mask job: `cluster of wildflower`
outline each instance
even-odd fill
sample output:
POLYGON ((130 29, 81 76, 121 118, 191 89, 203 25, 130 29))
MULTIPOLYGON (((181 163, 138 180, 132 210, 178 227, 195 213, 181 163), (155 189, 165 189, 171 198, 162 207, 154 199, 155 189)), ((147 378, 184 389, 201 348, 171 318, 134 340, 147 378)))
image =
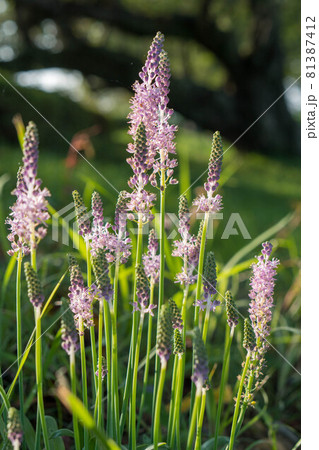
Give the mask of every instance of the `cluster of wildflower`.
MULTIPOLYGON (((169 155, 175 153, 174 135, 178 127, 169 124, 169 120, 173 113, 172 109, 168 108, 168 99, 170 79, 170 70, 169 63, 166 52, 163 49, 164 37, 162 33, 158 32, 153 40, 147 56, 146 62, 139 75, 142 82, 136 81, 133 86, 134 96, 131 100, 131 111, 129 115, 130 127, 129 132, 132 136, 136 136, 138 128, 142 122, 145 127, 145 133, 147 149, 147 157, 145 161, 148 170, 152 168, 153 172, 150 177, 150 181, 153 186, 157 186, 157 181, 156 176, 159 172, 164 173, 165 177, 164 183, 176 184, 178 182, 172 177, 174 168, 178 165, 176 159, 169 160, 169 155)), ((134 153, 134 144, 129 144, 128 151, 134 153)), ((162 190, 165 187, 161 185, 162 190)))
POLYGON ((134 174, 130 179, 128 183, 133 192, 127 194, 128 198, 127 206, 128 210, 140 216, 143 223, 147 223, 153 220, 153 215, 151 214, 151 210, 154 205, 154 201, 156 200, 156 195, 148 192, 144 189, 149 180, 149 176, 147 174, 147 156, 148 158, 146 139, 146 131, 143 122, 141 122, 138 127, 134 139, 134 143, 133 147, 129 147, 130 151, 133 149, 133 156, 127 159, 127 161, 130 165, 134 174))
POLYGON ((49 214, 47 208, 48 203, 46 199, 50 194, 47 188, 40 189, 42 181, 36 178, 37 174, 38 160, 38 135, 36 127, 34 123, 30 122, 26 129, 23 148, 23 166, 19 169, 17 179, 17 184, 12 194, 16 196, 17 200, 11 208, 11 212, 6 220, 10 230, 8 238, 11 243, 11 249, 7 252, 11 256, 20 251, 24 255, 30 254, 30 249, 35 249, 39 241, 46 235, 47 231, 45 223, 49 218, 49 214))
POLYGON ((197 207, 197 211, 213 213, 217 212, 222 209, 222 197, 218 194, 214 196, 214 192, 215 192, 219 184, 218 182, 220 177, 222 162, 223 151, 220 133, 218 131, 214 133, 213 138, 211 154, 208 167, 208 177, 206 183, 204 184, 204 188, 206 192, 206 196, 202 194, 194 200, 193 204, 197 207))
POLYGON ((202 339, 201 334, 198 328, 195 328, 193 332, 193 348, 194 360, 192 380, 196 386, 197 389, 205 389, 209 387, 208 382, 209 369, 208 368, 208 360, 206 351, 204 343, 202 339))
POLYGON ((150 293, 149 288, 149 282, 146 275, 142 265, 138 264, 136 272, 136 288, 137 302, 133 302, 133 311, 139 311, 144 314, 148 313, 152 316, 155 316, 153 311, 157 306, 153 304, 149 304, 150 293))
POLYGON ((159 71, 158 76, 156 80, 156 84, 158 88, 159 95, 158 99, 159 121, 156 131, 157 159, 155 154, 150 153, 149 158, 151 162, 154 158, 154 163, 152 164, 153 172, 150 178, 150 181, 153 186, 157 186, 157 181, 156 176, 159 175, 160 179, 160 189, 163 189, 167 183, 172 184, 177 184, 178 182, 173 176, 175 167, 177 166, 177 158, 170 159, 171 154, 176 154, 174 139, 175 132, 177 131, 177 127, 168 123, 174 111, 168 107, 169 98, 168 98, 170 82, 170 67, 168 57, 166 52, 163 49, 160 54, 159 71), (161 177, 163 173, 165 177, 161 177))
POLYGON ((69 307, 69 305, 65 299, 62 300, 64 311, 61 321, 61 337, 62 341, 61 345, 68 355, 70 355, 71 351, 76 352, 79 348, 78 334, 75 326, 74 317, 69 307))
POLYGON ((176 275, 176 282, 185 285, 189 285, 195 283, 197 279, 197 275, 194 271, 198 265, 201 237, 201 226, 200 228, 198 236, 192 235, 190 233, 190 216, 187 199, 183 194, 180 198, 179 207, 179 224, 178 228, 181 238, 180 240, 176 240, 173 244, 175 248, 173 251, 172 255, 182 258, 184 263, 181 272, 176 275))
POLYGON ((160 267, 160 255, 157 254, 158 248, 158 242, 155 235, 155 231, 156 230, 152 229, 149 234, 148 245, 147 253, 143 255, 143 264, 146 276, 150 279, 151 283, 157 283, 159 279, 160 267))
POLYGON ((101 248, 97 250, 96 256, 92 256, 93 269, 95 277, 95 285, 97 286, 98 290, 97 296, 101 299, 105 299, 106 301, 111 302, 113 295, 113 289, 109 277, 109 268, 108 263, 106 257, 106 251, 101 248))
POLYGON ((21 424, 20 420, 20 416, 18 411, 16 408, 10 407, 8 412, 7 425, 7 436, 11 443, 14 449, 19 448, 20 448, 21 445, 23 440, 23 433, 21 424))
POLYGON ((29 262, 26 262, 24 265, 25 275, 27 283, 28 291, 28 296, 30 301, 35 308, 41 307, 44 301, 44 296, 42 287, 40 281, 36 272, 29 262))
POLYGON ((91 202, 91 209, 93 220, 89 238, 90 240, 90 249, 92 257, 96 257, 99 250, 108 248, 109 234, 109 228, 112 226, 108 223, 104 223, 104 218, 103 205, 101 197, 98 192, 94 191, 92 195, 91 202))
POLYGON ((77 328, 80 334, 83 333, 82 328, 93 326, 93 320, 91 307, 94 299, 98 292, 95 286, 93 284, 90 288, 84 286, 84 280, 79 266, 75 258, 70 255, 69 258, 70 282, 69 292, 70 308, 74 315, 74 320, 77 328))
POLYGON ((217 292, 216 287, 217 283, 216 266, 215 258, 213 252, 209 252, 207 256, 204 270, 203 279, 203 289, 204 293, 203 295, 203 299, 197 299, 194 306, 198 306, 202 311, 206 310, 210 310, 215 311, 216 306, 220 305, 220 301, 212 299, 217 292))
POLYGON ((115 210, 114 224, 112 228, 114 233, 110 233, 108 237, 107 250, 108 250, 107 257, 108 261, 111 262, 119 260, 122 264, 126 263, 131 253, 131 240, 128 233, 126 229, 126 224, 128 216, 127 199, 127 191, 120 191, 119 195, 115 210))
MULTIPOLYGON (((101 365, 101 374, 102 380, 104 379, 107 373, 107 367, 106 360, 104 356, 102 356, 101 365)), ((95 373, 95 374, 98 378, 99 374, 99 358, 97 364, 97 369, 95 373)))
POLYGON ((113 233, 111 231, 111 223, 104 223, 102 199, 97 192, 93 192, 91 201, 93 221, 91 225, 82 199, 78 196, 81 200, 76 202, 81 205, 82 216, 77 213, 79 227, 82 231, 82 236, 89 242, 91 254, 93 258, 97 258, 101 251, 105 251, 105 257, 108 263, 118 260, 123 264, 127 261, 131 253, 131 240, 126 230, 127 212, 127 193, 121 190, 115 210, 114 226, 112 227, 113 233))
POLYGON ((251 299, 249 311, 252 325, 257 340, 261 339, 261 347, 267 347, 266 343, 264 339, 269 335, 270 329, 270 323, 272 316, 273 296, 275 281, 276 270, 280 260, 273 258, 271 261, 269 258, 272 251, 272 246, 268 241, 262 244, 261 255, 257 257, 258 262, 253 264, 252 267, 253 275, 250 283, 251 289, 249 295, 251 299))
POLYGON ((172 338, 173 332, 171 312, 168 305, 163 305, 160 312, 159 327, 158 327, 156 348, 156 352, 160 359, 162 365, 166 365, 168 361, 172 351, 172 338))

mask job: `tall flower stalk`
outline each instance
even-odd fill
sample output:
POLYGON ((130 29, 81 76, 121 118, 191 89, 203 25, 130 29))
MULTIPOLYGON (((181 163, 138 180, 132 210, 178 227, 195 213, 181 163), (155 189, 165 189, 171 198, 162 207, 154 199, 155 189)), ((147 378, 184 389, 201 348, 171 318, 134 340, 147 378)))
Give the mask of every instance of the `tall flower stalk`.
MULTIPOLYGON (((145 64, 140 73, 140 81, 136 81, 133 87, 135 94, 131 102, 130 127, 129 134, 135 135, 141 123, 144 123, 147 151, 146 169, 153 169, 148 181, 154 186, 160 188, 160 271, 158 305, 160 311, 164 298, 164 267, 165 211, 165 196, 167 184, 176 184, 177 180, 173 178, 173 171, 177 164, 176 158, 170 159, 170 155, 175 153, 174 135, 177 127, 168 123, 173 113, 172 109, 168 108, 168 100, 170 77, 170 70, 167 55, 163 50, 164 36, 158 31, 151 45, 145 64)), ((153 404, 153 413, 155 405, 155 395, 158 378, 159 359, 156 357, 153 404)), ((156 326, 159 327, 159 315, 156 326)))
MULTIPOLYGON (((40 189, 42 181, 37 178, 39 151, 38 152, 39 142, 37 128, 33 122, 30 122, 26 128, 23 143, 23 164, 18 170, 16 187, 12 193, 17 198, 6 221, 10 231, 8 238, 11 244, 9 255, 17 255, 16 301, 17 329, 17 359, 19 364, 21 359, 22 351, 21 294, 21 273, 23 256, 28 255, 31 251, 31 262, 36 272, 36 249, 40 240, 44 238, 47 231, 44 223, 49 219, 49 214, 47 208, 48 204, 46 198, 51 195, 47 188, 40 189)), ((21 422, 23 425, 24 417, 23 375, 22 370, 19 376, 19 389, 21 422)))
MULTIPOLYGON (((92 303, 96 293, 94 286, 90 289, 84 286, 84 280, 79 266, 76 260, 73 256, 69 256, 70 284, 69 290, 70 308, 74 315, 76 327, 79 333, 80 343, 81 363, 82 385, 82 393, 83 403, 86 408, 88 408, 87 372, 86 362, 84 335, 84 330, 92 325, 93 320, 92 311, 92 303)), ((84 443, 85 449, 88 445, 89 439, 87 428, 84 428, 84 443)))
POLYGON ((270 325, 272 317, 273 298, 275 283, 276 270, 279 264, 279 259, 269 259, 272 252, 272 246, 268 241, 262 244, 261 254, 257 258, 257 263, 252 264, 252 269, 253 275, 250 283, 251 289, 249 295, 251 299, 249 307, 250 319, 250 323, 245 322, 244 342, 243 344, 247 351, 246 359, 237 396, 231 431, 229 450, 233 449, 236 436, 240 430, 247 408, 251 403, 253 399, 253 392, 258 389, 260 384, 259 379, 261 375, 265 360, 264 356, 269 346, 267 339, 270 332, 270 325), (245 392, 242 399, 242 391, 245 385, 245 392), (240 407, 240 414, 238 418, 239 411, 240 407))
POLYGON ((197 428, 195 448, 200 448, 202 422, 197 421, 197 417, 200 412, 202 402, 206 400, 206 391, 209 387, 208 380, 208 376, 209 372, 208 367, 208 360, 204 343, 203 342, 199 328, 195 328, 193 332, 193 348, 194 362, 192 380, 196 388, 194 404, 192 411, 186 449, 191 450, 193 446, 194 437, 196 428, 197 428))
MULTIPOLYGON (((91 261, 90 258, 90 244, 89 240, 91 229, 91 224, 88 212, 83 200, 78 191, 74 190, 72 193, 73 197, 75 210, 78 226, 80 236, 82 236, 85 241, 86 245, 86 252, 87 274, 87 286, 90 287, 92 283, 91 261)), ((97 389, 97 383, 96 379, 94 375, 96 369, 97 359, 95 338, 94 325, 94 321, 93 319, 89 329, 90 331, 91 350, 92 360, 92 377, 94 385, 95 393, 97 389)), ((93 302, 91 308, 91 313, 93 318, 93 302)))
MULTIPOLYGON (((71 388, 72 392, 75 396, 77 395, 76 382, 76 368, 75 355, 79 348, 79 342, 78 335, 77 331, 75 327, 74 318, 72 313, 67 302, 63 298, 63 306, 64 312, 61 321, 61 336, 62 342, 61 347, 65 350, 69 357, 70 376, 71 382, 71 388)), ((75 446, 76 450, 80 450, 81 448, 78 419, 74 414, 72 418, 73 422, 73 426, 75 446)))
POLYGON ((235 328, 238 324, 238 317, 232 295, 230 291, 227 291, 225 295, 226 310, 228 327, 228 332, 226 337, 221 378, 220 386, 219 391, 218 406, 215 425, 215 431, 214 450, 217 450, 218 446, 218 439, 220 426, 220 422, 222 410, 224 402, 224 396, 225 388, 227 381, 229 365, 230 355, 230 351, 234 333, 235 328))
MULTIPOLYGON (((204 188, 206 192, 206 195, 202 194, 194 200, 193 205, 197 207, 197 212, 201 212, 204 213, 201 236, 198 269, 196 291, 196 299, 194 311, 194 326, 195 328, 199 326, 199 307, 197 303, 201 298, 203 274, 206 240, 210 215, 222 210, 222 197, 218 194, 214 195, 219 185, 219 180, 221 172, 223 152, 220 132, 216 131, 213 136, 211 153, 208 168, 208 176, 204 188)), ((191 410, 192 408, 195 394, 194 385, 192 385, 191 402, 191 410)), ((193 368, 194 366, 194 359, 193 361, 193 368)))
MULTIPOLYGON (((113 291, 109 277, 109 270, 108 263, 106 259, 106 251, 102 249, 98 249, 95 256, 92 258, 93 264, 93 269, 95 277, 95 285, 98 289, 97 296, 99 304, 99 313, 98 336, 98 352, 97 375, 98 382, 97 387, 97 425, 101 428, 102 420, 102 400, 103 390, 102 381, 104 377, 103 374, 103 362, 102 347, 103 333, 104 311, 105 300, 110 306, 112 303, 113 291)), ((117 379, 117 341, 114 339, 113 347, 113 351, 116 355, 116 358, 112 357, 112 374, 114 371, 113 378, 117 379), (113 363, 113 358, 115 362, 113 363)), ((111 390, 115 384, 113 380, 113 385, 111 381, 111 390)), ((107 395, 112 395, 109 391, 107 395)), ((118 416, 116 420, 119 420, 118 416)))
POLYGON ((43 397, 43 388, 42 365, 42 354, 41 331, 41 307, 44 301, 44 297, 41 285, 36 272, 30 263, 26 262, 24 266, 28 289, 28 297, 34 308, 35 324, 36 329, 35 340, 35 351, 36 371, 37 393, 38 410, 41 424, 45 448, 50 449, 49 438, 45 418, 44 404, 43 397))
MULTIPOLYGON (((157 254, 158 248, 158 242, 155 235, 155 230, 153 229, 149 233, 148 248, 147 253, 143 255, 143 266, 145 273, 149 280, 150 286, 150 299, 149 304, 151 309, 154 304, 154 294, 155 284, 158 283, 159 277, 160 256, 157 254)), ((153 315, 149 314, 148 318, 147 337, 147 347, 145 359, 145 365, 143 382, 143 386, 139 410, 138 423, 137 428, 137 432, 139 429, 140 423, 142 416, 145 399, 149 373, 150 359, 150 355, 152 344, 152 325, 153 315)))
POLYGON ((184 345, 182 333, 185 326, 182 319, 180 312, 175 302, 170 298, 169 304, 171 312, 173 331, 174 329, 174 347, 173 352, 175 356, 174 359, 174 366, 172 382, 171 397, 169 416, 168 435, 168 442, 173 449, 175 437, 176 439, 176 447, 180 449, 180 421, 179 423, 180 416, 181 402, 183 386, 182 377, 183 379, 183 365, 184 345))
POLYGON ((156 350, 157 354, 160 359, 160 375, 156 395, 153 432, 153 440, 154 450, 158 449, 160 433, 160 422, 162 399, 165 380, 167 365, 172 349, 172 343, 171 343, 173 331, 171 311, 168 305, 163 305, 160 314, 160 318, 159 327, 157 335, 157 343, 156 350))

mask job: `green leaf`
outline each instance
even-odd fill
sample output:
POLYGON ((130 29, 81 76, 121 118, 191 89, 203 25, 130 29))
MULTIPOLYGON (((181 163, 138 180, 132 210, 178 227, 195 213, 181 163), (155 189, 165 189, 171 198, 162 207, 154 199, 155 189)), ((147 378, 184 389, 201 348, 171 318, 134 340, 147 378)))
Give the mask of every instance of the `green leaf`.
POLYGON ((24 435, 24 439, 26 443, 29 450, 34 450, 35 446, 35 432, 33 427, 30 421, 26 415, 24 415, 24 430, 23 428, 24 435))
POLYGON ((3 400, 5 406, 8 411, 10 407, 10 403, 6 393, 5 390, 1 384, 0 385, 0 394, 3 400))
MULTIPOLYGON (((215 438, 212 438, 202 444, 201 449, 204 450, 212 450, 214 447, 215 438)), ((221 445, 227 445, 229 442, 229 437, 223 436, 219 436, 218 439, 218 446, 221 445)))
MULTIPOLYGON (((154 449, 154 445, 153 444, 149 445, 150 444, 145 444, 137 446, 137 450, 152 450, 154 449)), ((162 442, 158 444, 158 447, 161 447, 165 449, 169 449, 170 447, 164 442, 162 442)))
POLYGON ((65 448, 63 440, 61 437, 58 437, 52 438, 52 436, 57 430, 58 432, 58 427, 56 421, 53 417, 49 416, 45 416, 45 421, 46 421, 49 438, 52 449, 53 448, 56 450, 65 450, 65 448))
POLYGON ((74 437, 74 432, 71 430, 64 428, 60 429, 59 429, 51 434, 49 437, 51 439, 52 439, 63 436, 74 437))

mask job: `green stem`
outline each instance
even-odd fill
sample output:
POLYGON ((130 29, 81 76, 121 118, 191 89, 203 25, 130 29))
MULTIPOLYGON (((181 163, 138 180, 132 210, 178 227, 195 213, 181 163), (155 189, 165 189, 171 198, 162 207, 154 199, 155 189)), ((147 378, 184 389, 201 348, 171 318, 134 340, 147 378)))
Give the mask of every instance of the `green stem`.
MULTIPOLYGON (((138 369, 139 359, 140 347, 142 334, 144 317, 144 313, 141 311, 136 345, 134 363, 132 382, 131 406, 131 446, 132 450, 136 450, 136 404, 137 382, 138 369)), ((136 311, 132 314, 138 314, 136 311)))
MULTIPOLYGON (((144 374, 143 384, 143 388, 141 398, 139 412, 137 428, 137 435, 139 430, 140 424, 142 417, 144 404, 146 395, 146 391, 147 387, 149 371, 150 359, 150 353, 152 346, 152 316, 150 313, 148 316, 148 322, 147 341, 147 345, 144 374)), ((151 279, 150 288, 150 305, 154 304, 154 283, 151 279)))
MULTIPOLYGON (((20 250, 17 259, 17 266, 16 289, 16 319, 17 323, 16 325, 17 347, 17 356, 18 368, 21 362, 22 350, 22 331, 21 308, 21 281, 22 259, 22 254, 20 250)), ((24 396, 23 389, 24 391, 23 384, 23 373, 21 370, 19 377, 19 390, 20 412, 20 419, 23 430, 24 418, 24 396)))
POLYGON ((175 388, 176 392, 175 396, 175 400, 172 405, 173 412, 172 427, 169 439, 170 448, 180 449, 180 411, 181 405, 182 391, 181 387, 182 383, 183 359, 183 355, 176 355, 175 360, 177 360, 176 379, 176 383, 175 388), (174 446, 175 435, 176 437, 176 446, 174 446))
MULTIPOLYGON (((71 348, 70 357, 70 367, 71 389, 75 397, 77 395, 76 390, 76 375, 75 358, 75 354, 74 347, 72 344, 71 348)), ((77 450, 81 450, 80 437, 79 433, 79 429, 77 417, 74 414, 72 418, 73 420, 73 426, 75 445, 75 449, 77 450)))
MULTIPOLYGON (((126 416, 129 398, 131 390, 132 382, 132 375, 134 359, 135 346, 137 330, 138 322, 135 314, 133 314, 132 332, 131 337, 129 356, 124 391, 121 414, 120 419, 120 439, 122 437, 126 420, 126 416)), ((143 239, 142 232, 143 225, 142 222, 142 217, 139 217, 138 224, 138 228, 137 247, 136 251, 135 272, 134 278, 133 297, 133 303, 137 301, 136 288, 136 275, 137 267, 141 260, 142 254, 143 239)))
MULTIPOLYGON (((80 341, 81 363, 82 385, 82 393, 83 403, 87 410, 88 409, 88 405, 87 384, 87 379, 86 360, 85 349, 84 334, 84 330, 83 323, 81 318, 79 318, 79 327, 80 341)), ((86 427, 84 427, 84 449, 88 448, 88 444, 89 440, 88 431, 86 427)))
POLYGON ((237 394, 235 409, 233 417, 231 432, 231 434, 229 444, 229 450, 232 450, 234 446, 235 438, 236 426, 240 407, 241 401, 241 397, 244 384, 247 372, 249 367, 250 361, 250 352, 247 352, 247 354, 245 364, 243 369, 239 386, 237 394))
MULTIPOLYGON (((203 229, 201 239, 200 252, 199 256, 198 269, 197 279, 196 292, 196 300, 199 300, 201 295, 202 286, 202 282, 204 262, 205 251, 206 239, 207 229, 208 227, 209 213, 205 213, 203 229)), ((197 327, 199 323, 199 307, 195 305, 194 318, 194 327, 197 327)))
POLYGON ((110 327, 110 315, 109 306, 108 302, 104 298, 103 302, 104 318, 104 328, 106 347, 106 352, 107 374, 107 432, 109 436, 112 436, 112 410, 111 403, 112 405, 111 382, 111 350, 110 327))
POLYGON ((167 364, 166 360, 162 360, 161 363, 161 368, 156 398, 155 409, 154 419, 153 436, 153 442, 154 450, 158 449, 159 438, 160 432, 160 422, 161 408, 163 391, 166 373, 167 364))
POLYGON ((252 372, 249 377, 248 381, 244 400, 241 407, 239 417, 236 426, 235 435, 235 439, 238 434, 241 428, 248 405, 248 399, 253 385, 254 379, 254 373, 252 372))
MULTIPOLYGON (((92 374, 95 394, 96 394, 98 381, 96 375, 95 377, 95 373, 97 366, 97 360, 96 345, 95 336, 94 321, 93 302, 91 308, 91 312, 93 319, 93 325, 89 327, 90 335, 91 348, 92 362, 92 374)), ((90 287, 92 283, 92 272, 91 268, 90 247, 88 242, 86 245, 86 250, 87 272, 87 286, 90 287)))
POLYGON ((97 393, 98 397, 97 408, 97 426, 101 428, 102 420, 102 397, 103 393, 102 378, 102 345, 103 323, 103 302, 101 299, 99 302, 99 314, 98 337, 98 388, 97 393))
POLYGON ((206 343, 207 337, 208 327, 210 312, 210 307, 209 302, 206 307, 204 322, 203 326, 202 337, 204 343, 206 343))
POLYGON ((198 421, 196 433, 195 447, 193 448, 196 450, 200 450, 201 448, 201 442, 202 426, 204 417, 206 401, 206 390, 203 390, 202 393, 201 404, 198 421))
POLYGON ((173 370, 172 380, 171 387, 171 398, 169 408, 169 417, 168 424, 167 441, 171 443, 173 427, 174 414, 176 402, 177 390, 177 385, 176 387, 177 381, 177 377, 178 359, 178 355, 175 355, 174 359, 173 370))
POLYGON ((180 364, 181 364, 179 384, 177 390, 176 388, 176 393, 174 401, 174 412, 176 409, 176 417, 173 422, 175 427, 176 435, 176 442, 177 448, 180 448, 180 420, 181 404, 183 395, 184 383, 185 366, 186 352, 186 306, 188 295, 189 289, 189 285, 186 285, 184 288, 182 304, 181 313, 183 324, 183 328, 182 335, 184 347, 184 354, 182 355, 180 364))
MULTIPOLYGON (((209 217, 209 213, 205 213, 203 229, 201 239, 200 251, 199 258, 197 278, 196 293, 196 299, 194 300, 199 300, 201 296, 202 286, 202 282, 204 262, 205 251, 206 239, 209 217)), ((197 327, 199 324, 199 307, 194 305, 194 327, 197 327)), ((190 410, 192 411, 194 403, 195 393, 195 386, 192 382, 191 393, 191 403, 190 410)), ((192 366, 194 369, 194 352, 193 355, 193 362, 192 366)))
POLYGON ((234 331, 234 327, 231 327, 229 335, 226 340, 224 354, 223 363, 219 393, 218 407, 217 412, 216 422, 215 435, 214 446, 213 450, 217 450, 218 444, 218 438, 220 426, 221 413, 222 411, 224 396, 225 386, 227 381, 230 350, 232 342, 234 331))
POLYGON ((187 442, 186 450, 192 450, 194 437, 196 426, 198 411, 201 400, 202 394, 202 390, 201 388, 197 388, 192 413, 189 430, 187 442))
MULTIPOLYGON (((118 350, 117 351, 118 346, 117 341, 117 328, 116 313, 114 307, 111 310, 112 337, 112 363, 111 386, 111 390, 113 398, 112 404, 113 406, 113 417, 114 435, 117 442, 119 442, 120 438, 119 419, 119 406, 118 383, 118 360, 117 356, 118 350)), ((115 303, 115 297, 114 299, 114 305, 115 303)))
POLYGON ((45 447, 46 449, 50 450, 50 446, 45 418, 44 404, 43 399, 43 391, 42 368, 41 343, 41 322, 40 307, 35 307, 34 312, 35 312, 36 334, 35 348, 36 358, 36 371, 37 393, 38 409, 41 423, 44 441, 45 447))
MULTIPOLYGON (((164 301, 164 281, 165 259, 165 248, 164 244, 165 234, 165 193, 166 189, 165 184, 165 170, 161 169, 160 204, 160 234, 159 238, 160 254, 160 266, 159 289, 157 313, 157 330, 159 329, 159 325, 160 313, 161 307, 164 301)), ((156 353, 155 360, 154 387, 153 390, 152 413, 152 423, 154 423, 154 417, 156 396, 159 373, 160 359, 156 353)), ((161 153, 161 163, 163 159, 163 157, 161 153)))

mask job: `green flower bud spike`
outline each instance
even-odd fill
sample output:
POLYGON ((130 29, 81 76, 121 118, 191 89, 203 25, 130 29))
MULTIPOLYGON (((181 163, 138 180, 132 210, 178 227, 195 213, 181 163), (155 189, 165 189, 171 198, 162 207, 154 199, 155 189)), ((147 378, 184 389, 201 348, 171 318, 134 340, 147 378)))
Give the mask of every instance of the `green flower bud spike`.
POLYGON ((238 323, 238 316, 236 310, 234 301, 232 295, 230 291, 227 291, 225 294, 226 311, 227 317, 227 321, 230 328, 236 327, 238 323))
POLYGON ((183 327, 183 322, 180 311, 175 302, 173 299, 170 299, 169 302, 169 306, 172 319, 172 323, 173 329, 177 329, 180 331, 182 331, 183 327))
POLYGON ((247 351, 253 351, 256 345, 255 335, 249 319, 247 317, 244 322, 244 333, 243 346, 247 351))
POLYGON ((79 234, 84 237, 89 233, 91 229, 91 225, 87 209, 85 205, 83 200, 78 191, 74 190, 72 193, 77 221, 79 230, 79 234))
POLYGON ((180 356, 184 354, 184 347, 181 334, 179 330, 178 329, 174 329, 174 348, 173 353, 176 355, 180 356))
POLYGON ((167 305, 163 305, 160 313, 159 326, 157 338, 157 343, 156 350, 157 354, 160 358, 161 364, 166 366, 168 360, 170 356, 172 349, 172 336, 173 332, 172 323, 172 318, 171 314, 170 309, 167 305))
POLYGON ((37 274, 29 262, 26 262, 24 265, 25 275, 27 283, 28 291, 28 296, 30 301, 35 308, 40 307, 44 301, 44 297, 42 288, 37 274))

